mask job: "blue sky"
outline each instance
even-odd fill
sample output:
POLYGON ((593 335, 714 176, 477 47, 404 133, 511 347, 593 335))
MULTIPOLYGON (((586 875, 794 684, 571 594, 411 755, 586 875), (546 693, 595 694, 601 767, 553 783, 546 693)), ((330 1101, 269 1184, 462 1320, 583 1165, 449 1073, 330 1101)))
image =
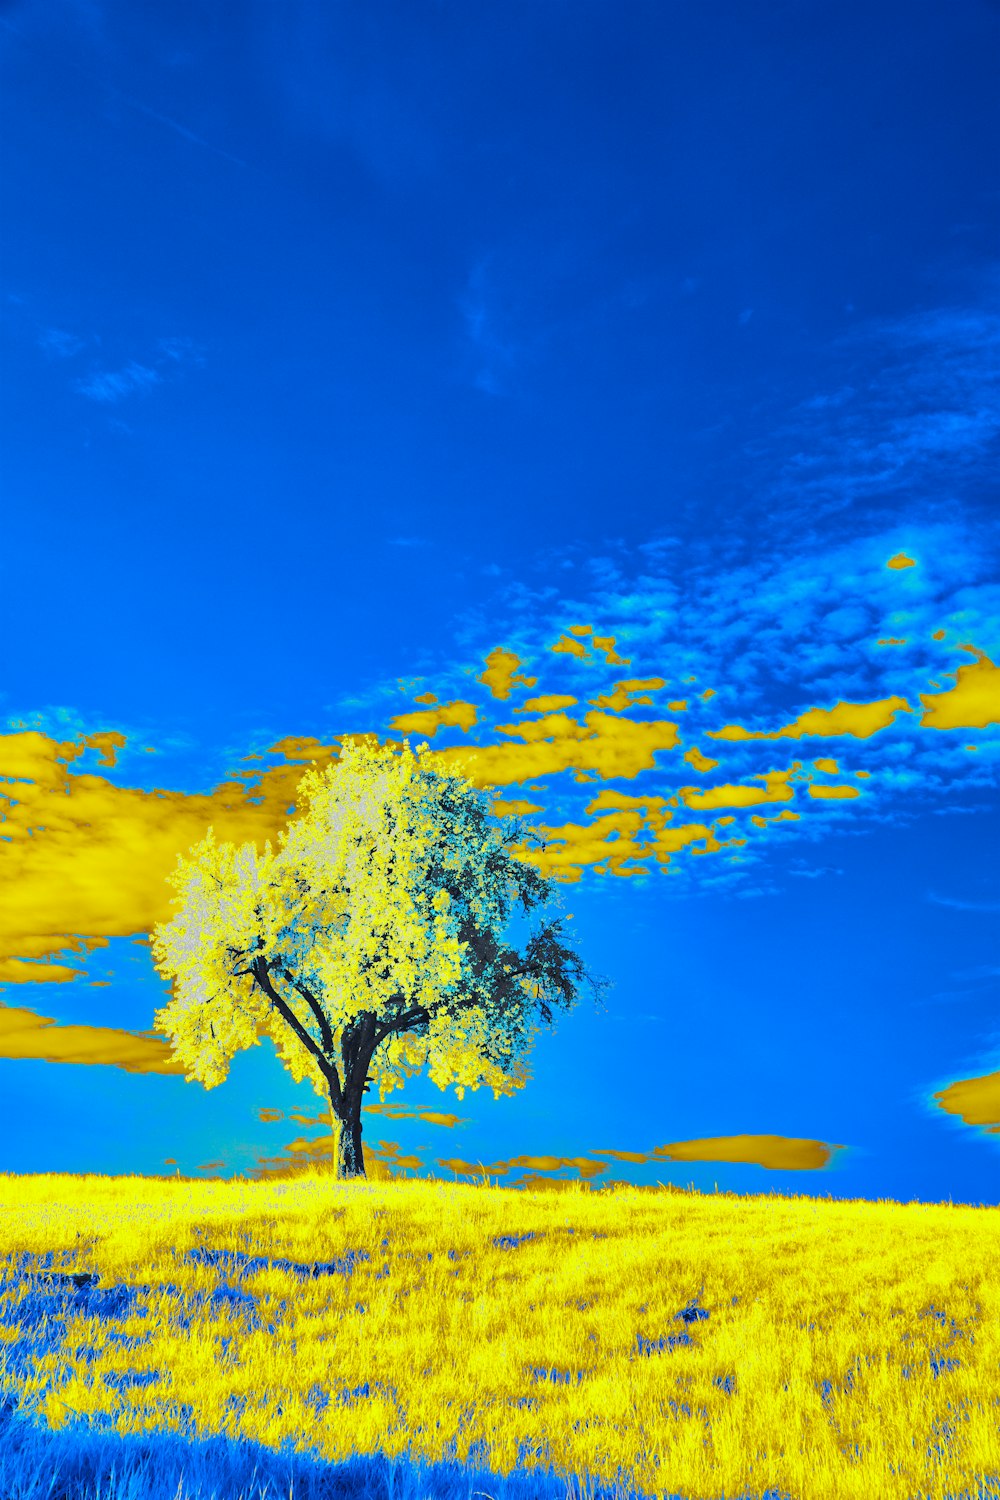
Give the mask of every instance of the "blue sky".
POLYGON ((169 994, 143 942, 169 894, 163 876, 209 824, 235 840, 273 834, 298 775, 348 734, 482 752, 497 801, 544 828, 581 957, 615 983, 602 1013, 589 996, 535 1039, 528 1086, 511 1098, 440 1090, 424 1075, 362 1118, 371 1157, 406 1175, 445 1175, 480 1162, 505 1184, 556 1176, 827 1196, 998 1203, 1000 920, 1000 505, 997 494, 1000 114, 994 89, 1000 10, 992 3, 646 3, 189 5, 13 0, 0 13, 2 480, 6 571, 0 610, 0 880, 0 1071, 10 1108, 0 1170, 233 1176, 323 1155, 329 1134, 313 1090, 290 1079, 267 1042, 236 1059, 227 1083, 210 1092, 174 1073, 152 1017, 169 994))

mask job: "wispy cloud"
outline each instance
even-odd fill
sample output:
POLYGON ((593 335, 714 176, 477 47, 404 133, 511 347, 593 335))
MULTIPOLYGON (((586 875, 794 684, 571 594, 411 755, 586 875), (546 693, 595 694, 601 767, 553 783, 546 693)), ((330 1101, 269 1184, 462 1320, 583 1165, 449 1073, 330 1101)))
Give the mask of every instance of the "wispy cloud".
POLYGON ((472 350, 477 367, 473 376, 474 387, 493 397, 505 394, 506 378, 514 367, 518 351, 517 346, 501 333, 496 297, 488 295, 487 284, 488 261, 478 262, 470 274, 466 290, 460 302, 466 338, 472 350))
POLYGON ((832 875, 843 875, 844 871, 840 868, 821 865, 817 866, 806 865, 801 859, 794 859, 789 862, 787 873, 791 876, 810 879, 823 878, 832 875))
POLYGON ((937 893, 932 891, 927 891, 927 900, 934 904, 953 909, 978 913, 989 914, 1000 912, 1000 901, 979 901, 937 893))
POLYGON ((929 308, 902 318, 872 321, 832 346, 831 357, 841 367, 838 385, 805 398, 771 438, 755 448, 752 457, 773 469, 767 488, 782 501, 785 522, 788 506, 812 518, 859 502, 897 495, 904 488, 910 496, 923 492, 934 499, 943 473, 948 475, 949 488, 989 476, 1000 437, 1000 367, 995 356, 1000 339, 1000 315, 991 287, 983 306, 929 308))
MULTIPOLYGON (((196 146, 244 168, 249 166, 243 159, 211 142, 173 117, 155 109, 110 83, 106 77, 99 76, 70 57, 52 52, 46 37, 40 46, 38 38, 0 17, 0 27, 29 49, 49 67, 55 66, 69 69, 88 80, 117 100, 196 146)), ((103 37, 104 7, 93 0, 74 0, 69 12, 84 26, 90 44, 96 43, 101 53, 106 50, 103 37)))
POLYGON ((49 358, 64 359, 73 357, 86 346, 85 341, 73 334, 61 329, 50 328, 43 331, 38 337, 38 345, 49 358))
POLYGON ((131 361, 121 369, 113 371, 109 370, 95 372, 87 377, 74 382, 74 389, 90 399, 102 403, 115 404, 131 394, 149 389, 162 382, 162 376, 153 368, 131 361))
POLYGON ((194 341, 186 337, 170 337, 160 339, 156 346, 159 355, 168 361, 176 364, 183 363, 204 364, 204 356, 194 341))
POLYGON ((841 389, 828 394, 819 394, 800 403, 803 410, 819 410, 836 408, 844 405, 853 399, 856 394, 855 388, 846 386, 841 389))
POLYGON ((116 89, 110 91, 115 94, 125 103, 155 122, 165 127, 190 143, 213 153, 226 160, 244 168, 248 167, 247 162, 204 138, 177 120, 154 109, 139 100, 116 89))
POLYGON ((959 1004, 970 1002, 981 1003, 985 995, 995 991, 1000 980, 1000 964, 984 964, 953 972, 949 977, 963 987, 938 990, 925 998, 913 1002, 916 1007, 959 1004))
POLYGON ((181 366, 190 364, 199 365, 204 364, 204 355, 191 339, 181 337, 159 339, 152 354, 143 361, 130 360, 118 368, 92 370, 88 375, 73 382, 73 388, 80 394, 98 403, 114 405, 134 394, 146 392, 163 383, 168 374, 175 374, 181 366))

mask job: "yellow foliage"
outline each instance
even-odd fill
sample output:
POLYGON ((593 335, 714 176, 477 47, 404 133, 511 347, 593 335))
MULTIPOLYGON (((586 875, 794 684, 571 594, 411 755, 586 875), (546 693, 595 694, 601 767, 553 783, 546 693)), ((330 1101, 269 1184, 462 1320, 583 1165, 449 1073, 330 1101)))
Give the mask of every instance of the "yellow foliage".
POLYGON ((527 1075, 516 1064, 515 1053, 527 1040, 522 1018, 530 990, 555 1002, 566 997, 565 968, 580 962, 555 942, 558 920, 545 930, 526 984, 519 956, 497 938, 515 894, 527 910, 543 899, 545 880, 532 865, 509 852, 499 829, 488 824, 488 798, 457 772, 430 770, 405 745, 404 753, 346 745, 340 761, 306 773, 298 787, 300 813, 278 836, 279 850, 217 843, 212 827, 168 879, 175 890, 173 919, 154 928, 150 945, 156 968, 173 983, 173 997, 154 1019, 189 1076, 211 1089, 226 1078, 230 1057, 269 1035, 293 1077, 339 1107, 351 1059, 372 1043, 368 1071, 382 1098, 424 1065, 440 1088, 490 1085, 496 1098, 523 1085, 527 1075))

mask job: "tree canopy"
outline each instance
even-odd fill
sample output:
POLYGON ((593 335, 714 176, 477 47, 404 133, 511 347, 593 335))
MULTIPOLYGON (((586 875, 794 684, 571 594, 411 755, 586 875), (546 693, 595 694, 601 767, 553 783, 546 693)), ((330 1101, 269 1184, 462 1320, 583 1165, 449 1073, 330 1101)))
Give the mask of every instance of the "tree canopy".
POLYGON ((521 953, 501 940, 514 903, 526 913, 548 901, 548 880, 513 847, 523 833, 515 820, 493 824, 485 795, 458 773, 432 770, 404 743, 403 754, 344 743, 339 761, 304 774, 296 790, 300 812, 278 836, 279 847, 217 843, 212 827, 168 879, 175 889, 174 916, 151 933, 151 952, 160 975, 173 981, 172 999, 155 1016, 157 1029, 168 1036, 189 1080, 211 1088, 225 1080, 231 1056, 269 1035, 296 1082, 308 1080, 339 1124, 336 1167, 339 1177, 365 1176, 359 1111, 371 1075, 383 1098, 424 1066, 440 1089, 491 1086, 495 1099, 525 1085, 534 1009, 550 1024, 553 1005, 569 1010, 585 976, 597 992, 611 981, 591 978, 562 936, 563 917, 539 924, 521 953))

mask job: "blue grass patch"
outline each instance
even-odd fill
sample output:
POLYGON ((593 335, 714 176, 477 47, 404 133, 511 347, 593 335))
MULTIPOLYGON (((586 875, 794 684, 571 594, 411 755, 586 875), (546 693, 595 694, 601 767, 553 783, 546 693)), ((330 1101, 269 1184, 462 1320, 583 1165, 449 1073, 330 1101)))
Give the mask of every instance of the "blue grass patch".
MULTIPOLYGON (((72 1360, 88 1364, 118 1346, 123 1358, 152 1339, 153 1329, 135 1337, 107 1324, 148 1315, 149 1284, 102 1286, 99 1271, 53 1271, 53 1252, 10 1256, 0 1280, 0 1326, 17 1333, 0 1347, 6 1370, 0 1393, 0 1497, 4 1500, 285 1500, 468 1500, 653 1500, 621 1486, 593 1481, 589 1475, 564 1478, 545 1466, 546 1452, 525 1441, 519 1446, 517 1463, 533 1457, 540 1466, 503 1476, 483 1466, 489 1447, 475 1443, 465 1464, 456 1461, 453 1440, 439 1460, 390 1458, 381 1451, 332 1465, 300 1440, 286 1438, 278 1449, 245 1438, 198 1434, 190 1403, 171 1402, 164 1414, 172 1429, 121 1434, 114 1429, 113 1415, 68 1413, 66 1425, 53 1432, 32 1408, 47 1394, 57 1392, 72 1360), (68 1319, 84 1316, 100 1321, 102 1349, 65 1347, 68 1319), (48 1355, 57 1359, 40 1391, 20 1401, 15 1388, 37 1374, 39 1361, 48 1355)), ((186 1328, 222 1304, 255 1328, 265 1327, 256 1299, 243 1282, 272 1267, 305 1278, 351 1275, 357 1263, 372 1258, 362 1249, 325 1261, 295 1261, 200 1246, 183 1254, 186 1262, 216 1267, 220 1280, 209 1292, 163 1284, 155 1289, 179 1300, 166 1314, 171 1323, 186 1328)), ((668 1356, 675 1348, 695 1343, 689 1331, 712 1314, 699 1304, 700 1293, 672 1315, 683 1330, 649 1339, 638 1333, 632 1357, 668 1356)), ((314 1383, 303 1398, 317 1416, 332 1406, 353 1407, 380 1394, 398 1402, 396 1387, 373 1379, 338 1391, 314 1383)), ((123 1398, 131 1389, 155 1387, 167 1372, 126 1368, 101 1372, 103 1385, 123 1398)), ((587 1373, 541 1365, 529 1369, 532 1381, 566 1385, 582 1381, 587 1373)), ((828 1407, 836 1390, 852 1391, 855 1371, 848 1368, 840 1382, 816 1382, 828 1407)), ((938 1351, 926 1357, 935 1379, 962 1365, 938 1351)), ((717 1500, 804 1500, 773 1489, 762 1494, 720 1496, 717 1500)), ((1000 1500, 1000 1490, 981 1488, 942 1500, 1000 1500)), ((535 1234, 495 1236, 493 1246, 512 1252, 535 1234)), ((951 1423, 935 1423, 939 1453, 956 1433, 951 1423)), ((950 1344, 960 1333, 958 1326, 932 1305, 923 1315, 951 1325, 950 1344)), ((736 1374, 711 1377, 726 1395, 736 1391, 736 1374)), ((240 1417, 247 1397, 229 1395, 224 1410, 240 1417)), ((526 1394, 513 1404, 538 1411, 538 1398, 526 1394)), ((656 1500, 713 1500, 710 1496, 662 1495, 656 1500)), ((674 1414, 692 1415, 687 1403, 668 1402, 674 1414)), ((226 1358, 234 1339, 230 1335, 219 1340, 220 1355, 226 1358)), ((907 1379, 914 1367, 902 1366, 907 1379)))
MULTIPOLYGON (((0 1405, 0 1490, 5 1500, 28 1500, 34 1493, 50 1500, 176 1500, 182 1484, 184 1500, 285 1500, 386 1500, 468 1500, 479 1491, 499 1500, 566 1500, 567 1482, 550 1472, 532 1471, 504 1477, 478 1465, 389 1458, 382 1453, 355 1457, 340 1464, 328 1464, 286 1442, 276 1451, 258 1443, 215 1436, 201 1440, 185 1433, 127 1434, 100 1431, 101 1424, 77 1420, 56 1432, 34 1426, 7 1395, 0 1405)), ((618 1487, 595 1486, 589 1492, 594 1500, 648 1500, 618 1487)))

